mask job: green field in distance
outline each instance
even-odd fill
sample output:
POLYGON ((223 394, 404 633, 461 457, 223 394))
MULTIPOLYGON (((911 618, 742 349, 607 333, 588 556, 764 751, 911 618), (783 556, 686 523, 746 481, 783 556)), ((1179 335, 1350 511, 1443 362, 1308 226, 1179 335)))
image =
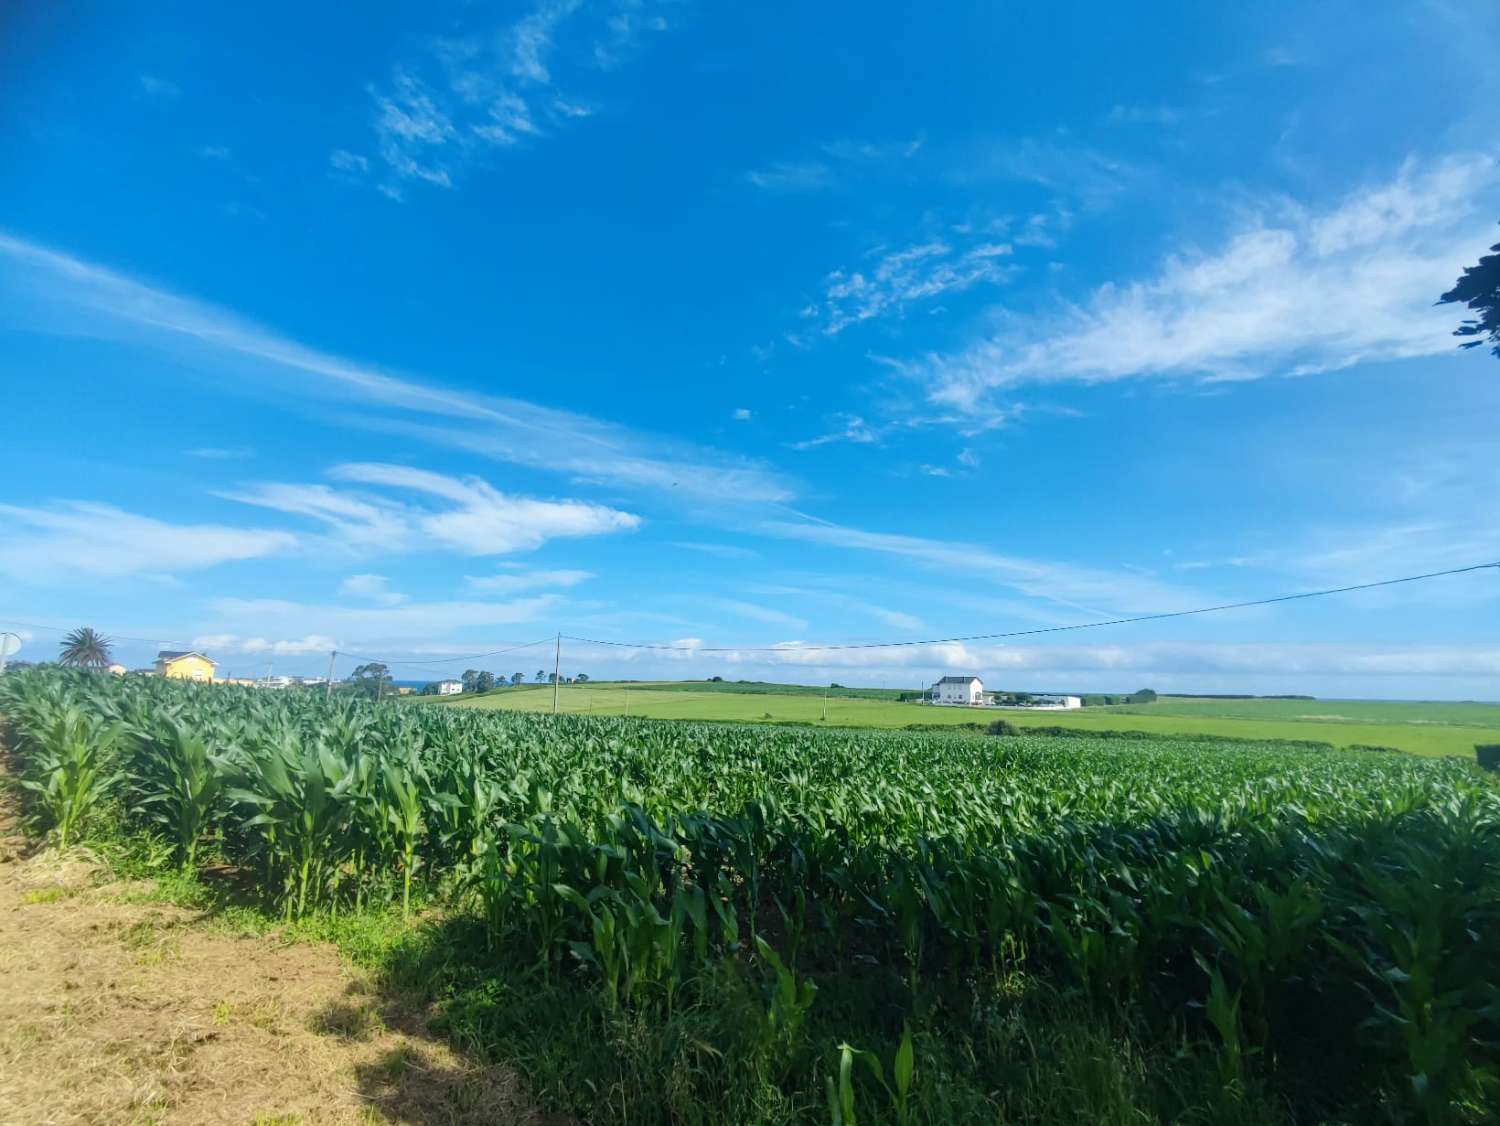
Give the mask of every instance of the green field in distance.
MULTIPOLYGON (((1500 704, 1430 702, 1260 699, 1240 700, 1164 697, 1151 704, 1092 707, 1069 712, 937 707, 891 699, 900 690, 886 689, 886 699, 830 694, 826 704, 827 727, 903 728, 915 724, 941 726, 988 723, 1000 717, 1020 728, 1058 726, 1085 732, 1105 730, 1136 731, 1167 736, 1198 735, 1244 739, 1314 740, 1339 746, 1378 745, 1424 755, 1472 755, 1475 744, 1500 743, 1500 704)), ((739 691, 732 682, 596 682, 560 686, 559 710, 570 714, 623 715, 670 719, 824 725, 823 688, 809 686, 752 684, 739 691)), ((546 711, 552 709, 552 686, 530 685, 442 701, 443 706, 546 711)))

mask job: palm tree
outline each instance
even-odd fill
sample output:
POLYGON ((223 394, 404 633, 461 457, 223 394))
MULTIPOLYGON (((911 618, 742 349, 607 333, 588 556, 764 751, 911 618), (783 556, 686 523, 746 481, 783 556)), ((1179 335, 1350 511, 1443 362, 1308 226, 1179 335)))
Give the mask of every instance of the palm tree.
POLYGON ((59 661, 63 666, 92 669, 105 669, 111 662, 111 640, 89 627, 83 627, 66 634, 60 645, 59 661))

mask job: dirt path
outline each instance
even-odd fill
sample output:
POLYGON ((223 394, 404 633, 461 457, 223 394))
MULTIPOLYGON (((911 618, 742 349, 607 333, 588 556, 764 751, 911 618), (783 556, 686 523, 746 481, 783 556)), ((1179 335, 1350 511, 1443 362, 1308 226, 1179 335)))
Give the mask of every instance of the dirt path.
POLYGON ((131 901, 129 885, 100 883, 91 864, 46 853, 30 856, 9 820, 0 815, 0 1123, 33 1126, 83 1123, 134 1124, 415 1124, 542 1123, 515 1076, 502 1066, 474 1067, 423 1030, 424 1012, 377 996, 331 947, 281 944, 274 938, 237 938, 207 927, 194 911, 131 901))

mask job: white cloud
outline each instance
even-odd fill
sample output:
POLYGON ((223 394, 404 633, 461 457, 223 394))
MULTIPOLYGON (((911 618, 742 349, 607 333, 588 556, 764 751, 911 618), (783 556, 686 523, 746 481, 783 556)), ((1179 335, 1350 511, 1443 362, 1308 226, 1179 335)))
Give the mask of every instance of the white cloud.
POLYGON ((325 655, 338 648, 336 640, 328 636, 309 634, 299 639, 280 639, 272 640, 261 637, 244 637, 234 634, 214 634, 195 638, 191 643, 191 649, 207 654, 231 652, 249 655, 288 656, 325 655))
POLYGON ((1453 352, 1454 313, 1432 303, 1489 239, 1493 215, 1477 207, 1483 201, 1495 202, 1500 175, 1489 156, 1466 156, 1423 164, 1410 162, 1389 182, 1361 189, 1328 208, 1314 211, 1282 201, 1264 204, 1216 253, 1171 256, 1155 276, 1126 284, 1100 286, 1084 303, 1047 318, 1009 319, 1009 329, 953 355, 933 355, 908 367, 909 373, 936 383, 935 400, 963 408, 978 403, 992 389, 1061 381, 1096 382, 1152 376, 1228 379, 1322 372, 1365 362, 1453 352))
POLYGON ((734 410, 732 417, 738 421, 749 421, 752 417, 752 412, 747 408, 738 408, 734 410))
POLYGON ((949 293, 962 292, 981 284, 1001 284, 1012 278, 1019 268, 1004 261, 1013 253, 1009 244, 983 240, 957 250, 948 240, 934 239, 898 250, 876 252, 872 266, 864 270, 835 270, 825 279, 823 305, 806 308, 803 315, 820 319, 824 335, 836 335, 853 324, 903 311, 908 305, 949 293))
POLYGON ((542 500, 506 495, 476 476, 454 477, 410 467, 375 463, 349 463, 328 471, 336 480, 434 497, 451 503, 444 507, 397 501, 374 493, 339 490, 327 485, 266 483, 218 494, 228 499, 314 519, 330 527, 335 544, 354 551, 406 551, 441 546, 472 555, 501 554, 534 549, 552 538, 588 536, 635 530, 641 523, 639 516, 601 505, 575 500, 542 500))
POLYGON ((319 484, 288 484, 268 483, 217 493, 223 498, 288 514, 308 517, 321 522, 333 529, 340 544, 349 548, 399 550, 406 546, 410 533, 410 523, 406 513, 390 502, 374 498, 356 496, 319 484))
POLYGON ((476 593, 510 595, 534 589, 553 588, 570 588, 596 577, 592 572, 575 569, 553 569, 546 570, 517 571, 512 573, 478 577, 470 576, 465 579, 468 588, 476 593))
POLYGON ((65 500, 48 509, 0 505, 0 573, 22 581, 41 583, 74 581, 80 576, 117 577, 135 574, 168 574, 184 570, 196 570, 234 561, 261 558, 290 551, 298 545, 294 535, 281 531, 207 524, 174 524, 128 512, 109 505, 65 500))
POLYGON ((505 495, 477 477, 455 478, 412 468, 374 463, 360 463, 338 466, 331 472, 337 479, 419 492, 455 502, 456 508, 416 516, 415 525, 424 535, 472 555, 498 554, 535 549, 551 538, 587 536, 634 530, 640 526, 640 517, 601 505, 574 500, 546 501, 505 495))
MULTIPOLYGON (((510 148, 593 114, 592 107, 556 92, 557 37, 575 16, 585 25, 580 34, 595 34, 594 67, 608 70, 636 50, 646 32, 666 30, 667 25, 646 0, 616 3, 606 12, 577 0, 542 0, 513 23, 463 36, 433 39, 431 53, 397 66, 385 88, 373 88, 375 148, 391 180, 377 185, 389 198, 403 199, 402 184, 413 181, 451 189, 459 173, 488 152, 510 148)), ((348 150, 336 150, 334 164, 341 172, 365 172, 365 165, 338 158, 348 150)))
POLYGON ((252 455, 252 450, 244 448, 200 447, 183 451, 188 456, 208 460, 234 460, 246 458, 252 455))
POLYGON ((172 346, 187 359, 211 364, 216 380, 243 378, 263 386, 276 371, 314 377, 286 380, 282 386, 289 395, 344 394, 364 408, 438 417, 442 425, 379 417, 367 424, 534 468, 706 501, 747 503, 789 500, 794 491, 790 481, 759 463, 689 444, 640 433, 597 419, 518 400, 455 392, 396 376, 355 360, 312 349, 214 306, 177 295, 70 256, 0 233, 0 254, 17 268, 0 273, 0 319, 33 330, 141 340, 155 347, 172 346), (251 362, 252 370, 235 367, 234 360, 251 362))
POLYGON ((856 444, 870 444, 879 440, 879 434, 867 424, 863 418, 855 415, 845 415, 839 428, 824 434, 791 444, 793 449, 806 450, 836 442, 848 442, 856 444))
POLYGON ((409 601, 409 596, 390 589, 388 577, 377 574, 357 574, 349 577, 341 584, 340 593, 347 596, 368 600, 382 606, 395 606, 409 601))

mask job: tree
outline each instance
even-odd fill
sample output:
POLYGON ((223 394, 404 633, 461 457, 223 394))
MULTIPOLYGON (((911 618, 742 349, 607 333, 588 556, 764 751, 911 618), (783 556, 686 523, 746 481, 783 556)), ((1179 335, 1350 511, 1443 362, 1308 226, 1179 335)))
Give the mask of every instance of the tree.
POLYGON ((461 677, 464 692, 469 693, 473 692, 477 690, 477 682, 480 674, 477 670, 469 669, 464 672, 461 677))
POLYGON ((1129 703, 1135 704, 1156 702, 1157 697, 1157 693, 1149 688, 1140 690, 1132 694, 1127 698, 1129 703))
POLYGON ((1477 347, 1486 342, 1490 344, 1493 355, 1500 359, 1500 243, 1489 248, 1495 253, 1481 257, 1475 266, 1467 267, 1452 289, 1442 295, 1437 304, 1462 303, 1479 316, 1475 319, 1466 320, 1454 332, 1455 336, 1477 338, 1460 344, 1464 348, 1477 347))
POLYGON ((495 684, 495 677, 493 673, 488 671, 481 671, 476 676, 475 681, 474 690, 478 692, 487 692, 494 688, 495 684))
POLYGON ((514 672, 510 679, 513 686, 518 687, 523 683, 525 678, 523 673, 519 672, 514 672))
POLYGON ((89 627, 83 627, 66 634, 60 645, 59 663, 68 667, 92 669, 105 669, 111 662, 112 640, 89 627))
POLYGON ((547 675, 545 670, 540 669, 536 672, 535 679, 537 683, 545 683, 547 680, 547 675))
POLYGON ((585 683, 589 681, 588 674, 580 673, 574 678, 576 682, 585 683))
POLYGON ((381 685, 390 675, 388 667, 381 662, 373 662, 355 667, 349 679, 351 691, 373 698, 378 698, 381 694, 381 685))

